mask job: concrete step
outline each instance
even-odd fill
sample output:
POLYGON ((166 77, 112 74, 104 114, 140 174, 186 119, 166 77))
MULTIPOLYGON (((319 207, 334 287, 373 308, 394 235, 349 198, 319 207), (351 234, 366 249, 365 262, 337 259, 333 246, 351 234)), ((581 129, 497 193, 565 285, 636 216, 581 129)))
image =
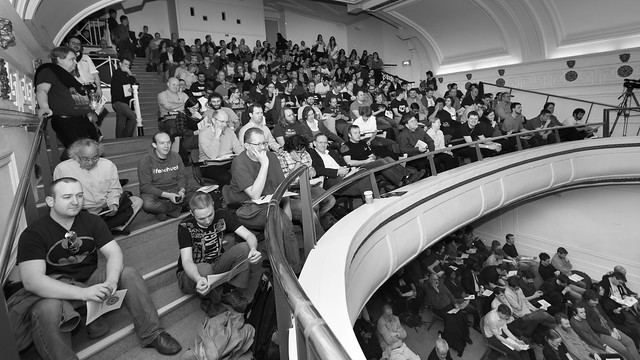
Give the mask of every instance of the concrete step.
POLYGON ((132 153, 137 153, 146 150, 148 150, 152 140, 152 136, 145 136, 141 137, 124 138, 114 139, 107 139, 103 141, 104 151, 104 156, 108 158, 111 156, 127 154, 132 153))

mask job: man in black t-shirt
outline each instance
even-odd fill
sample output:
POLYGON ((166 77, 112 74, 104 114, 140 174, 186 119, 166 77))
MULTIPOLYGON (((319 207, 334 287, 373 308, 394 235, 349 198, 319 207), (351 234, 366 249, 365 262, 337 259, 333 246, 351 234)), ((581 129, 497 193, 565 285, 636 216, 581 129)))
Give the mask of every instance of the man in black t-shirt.
POLYGON ((393 125, 398 128, 401 119, 403 115, 409 111, 409 107, 407 102, 405 98, 406 94, 400 89, 396 94, 396 96, 391 102, 389 106, 392 111, 394 116, 393 121, 394 121, 393 125))
POLYGON ((249 276, 249 269, 247 261, 254 264, 260 260, 261 254, 257 250, 257 240, 254 234, 239 223, 236 218, 225 210, 214 211, 213 201, 210 194, 199 192, 189 201, 190 215, 181 221, 178 228, 178 240, 180 251, 180 257, 177 271, 178 283, 183 293, 197 293, 203 297, 201 304, 202 308, 211 318, 227 310, 220 301, 230 305, 237 312, 244 312, 248 303, 247 299, 239 292, 247 287, 249 276), (218 288, 211 288, 207 276, 226 272, 233 270, 238 272, 230 277, 222 287, 222 297, 218 288), (246 242, 238 243, 225 252, 223 248, 223 239, 225 231, 232 232, 241 237, 246 242))
MULTIPOLYGON (((358 126, 352 125, 348 129, 348 133, 349 141, 345 142, 341 147, 340 152, 345 162, 352 167, 359 167, 367 169, 371 169, 380 166, 393 162, 394 160, 388 157, 378 158, 371 149, 370 145, 370 141, 365 140, 361 140, 360 129, 358 126)), ((380 174, 394 186, 400 187, 414 182, 420 179, 421 176, 424 175, 424 171, 420 171, 413 174, 409 173, 404 167, 397 165, 381 171, 380 174)))
MULTIPOLYGON (((49 214, 27 227, 21 235, 18 245, 17 263, 24 288, 19 290, 8 299, 9 311, 15 321, 11 322, 20 350, 24 349, 32 340, 37 351, 48 358, 57 359, 78 359, 71 346, 71 331, 79 325, 80 317, 73 307, 88 301, 103 302, 112 300, 117 289, 127 289, 124 303, 135 320, 134 326, 143 346, 156 348, 161 354, 172 355, 182 350, 180 344, 161 328, 158 313, 141 276, 135 269, 123 266, 123 254, 103 220, 97 216, 81 211, 83 203, 83 188, 75 178, 64 177, 55 181, 50 185, 46 203, 51 208, 49 214), (106 258, 106 265, 98 267, 98 251, 106 258)), ((100 337, 110 329, 108 325, 100 318, 86 326, 89 337, 100 337)))
POLYGON ((207 97, 212 94, 214 90, 206 81, 206 76, 204 72, 199 72, 197 75, 197 81, 192 84, 190 88, 191 96, 196 98, 207 97))

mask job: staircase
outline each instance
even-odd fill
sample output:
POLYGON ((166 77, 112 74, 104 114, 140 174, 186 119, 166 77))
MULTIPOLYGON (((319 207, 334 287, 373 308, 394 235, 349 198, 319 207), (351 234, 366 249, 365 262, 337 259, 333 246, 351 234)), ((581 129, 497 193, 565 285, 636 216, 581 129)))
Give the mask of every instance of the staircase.
MULTIPOLYGON (((198 297, 183 294, 178 287, 175 272, 179 254, 177 240, 177 226, 182 217, 158 223, 155 217, 141 211, 129 227, 132 234, 115 238, 124 253, 124 265, 136 268, 142 275, 161 317, 162 324, 166 330, 180 342, 183 348, 182 352, 172 357, 162 356, 155 349, 143 349, 134 331, 130 315, 125 309, 109 313, 104 317, 110 325, 110 332, 99 339, 89 339, 83 326, 73 336, 73 346, 80 359, 102 360, 121 359, 177 359, 194 344, 195 335, 206 319, 206 314, 200 309, 198 297)), ((135 195, 139 195, 139 183, 137 173, 137 165, 139 158, 150 149, 152 135, 157 131, 157 94, 167 88, 157 74, 145 72, 146 59, 137 59, 132 69, 140 85, 140 100, 145 136, 122 139, 104 139, 104 156, 114 162, 118 169, 120 178, 130 180, 123 188, 131 192, 135 195)), ((38 205, 38 212, 42 215, 49 211, 44 201, 44 185, 38 185, 38 197, 42 203, 38 205)), ((22 360, 41 359, 32 346, 20 356, 22 360)), ((252 265, 251 283, 256 284, 261 267, 252 265)), ((191 168, 186 168, 190 185, 197 186, 191 174, 191 168)), ((104 121, 115 121, 115 115, 112 111, 104 121)), ((250 287, 245 296, 252 294, 255 287, 250 287)))

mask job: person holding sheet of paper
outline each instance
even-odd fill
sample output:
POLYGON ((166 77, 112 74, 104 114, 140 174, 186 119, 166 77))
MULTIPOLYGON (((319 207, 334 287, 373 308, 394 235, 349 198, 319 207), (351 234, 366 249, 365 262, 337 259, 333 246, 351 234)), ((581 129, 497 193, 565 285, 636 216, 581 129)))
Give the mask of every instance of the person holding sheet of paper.
MULTIPOLYGON (((204 162, 234 155, 240 154, 244 149, 237 137, 233 129, 229 128, 229 118, 226 112, 222 111, 214 111, 210 113, 211 118, 205 118, 199 125, 200 130, 198 135, 199 157, 199 162, 204 162)), ((209 164, 200 167, 201 172, 204 177, 216 180, 220 186, 228 185, 231 181, 231 161, 226 161, 219 164, 209 164)))
POLYGON ((572 289, 577 292, 581 293, 577 287, 585 289, 591 289, 592 281, 590 277, 585 273, 581 271, 574 270, 571 262, 567 259, 568 251, 563 247, 559 247, 554 255, 551 260, 551 264, 559 271, 563 274, 567 275, 571 281, 572 289))
POLYGON ((512 312, 508 305, 501 304, 495 309, 490 311, 483 319, 483 334, 490 345, 506 353, 508 360, 513 360, 526 359, 525 353, 519 349, 527 345, 519 339, 507 328, 507 324, 512 312), (517 346, 515 349, 512 345, 507 345, 508 341, 517 346))
POLYGON ((215 211, 212 197, 207 193, 197 192, 189 202, 190 215, 183 219, 178 226, 178 240, 180 251, 177 274, 179 286, 183 292, 189 294, 196 293, 202 297, 201 307, 211 318, 227 310, 222 303, 230 305, 235 311, 243 312, 248 304, 248 300, 240 293, 248 286, 249 274, 249 268, 246 263, 256 264, 261 258, 261 254, 257 249, 257 240, 254 234, 240 224, 235 216, 223 209, 215 211), (236 267, 240 270, 223 285, 222 289, 211 287, 207 276, 230 271, 236 267), (246 241, 238 243, 226 251, 223 250, 223 241, 225 233, 235 233, 246 241))
POLYGON ((116 114, 116 123, 115 134, 116 138, 129 137, 133 137, 137 122, 137 117, 134 111, 131 109, 130 102, 133 97, 132 85, 136 84, 136 79, 133 75, 130 68, 131 60, 127 58, 119 58, 119 68, 113 72, 111 83, 111 98, 112 106, 116 114))
MULTIPOLYGON (((49 213, 26 228, 21 235, 18 245, 17 260, 23 287, 10 297, 7 302, 13 331, 21 351, 32 342, 40 355, 47 359, 79 359, 71 347, 72 331, 79 325, 80 317, 73 307, 83 306, 86 301, 103 302, 118 290, 127 289, 124 303, 131 315, 136 332, 143 346, 155 348, 160 354, 171 355, 181 351, 181 345, 162 329, 156 307, 140 274, 134 268, 123 265, 123 254, 104 221, 97 216, 82 210, 83 198, 83 187, 76 178, 63 177, 53 181, 49 187, 46 202, 50 209, 49 213), (106 264, 99 266, 99 252, 106 260, 106 264)), ((99 318, 87 326, 88 337, 101 337, 109 331, 109 325, 103 320, 99 318)))
POLYGON ((600 302, 603 309, 616 325, 619 329, 631 337, 638 346, 640 338, 640 322, 638 317, 637 300, 634 296, 630 295, 625 286, 626 278, 624 274, 616 271, 611 274, 605 274, 599 284, 598 288, 600 296, 600 302))
MULTIPOLYGON (((402 116, 400 123, 403 127, 398 136, 397 141, 401 152, 408 155, 410 157, 422 154, 426 152, 430 152, 435 150, 434 141, 419 125, 416 115, 412 113, 407 113, 402 116)), ((409 165, 417 168, 426 170, 430 169, 429 160, 427 157, 426 157, 408 162, 409 165)))
POLYGON ((533 332, 539 323, 551 329, 556 328, 556 323, 554 317, 542 309, 538 309, 526 299, 522 291, 519 286, 519 278, 516 276, 512 276, 507 279, 507 286, 505 290, 505 297, 512 311, 514 318, 521 319, 525 325, 530 335, 533 332))

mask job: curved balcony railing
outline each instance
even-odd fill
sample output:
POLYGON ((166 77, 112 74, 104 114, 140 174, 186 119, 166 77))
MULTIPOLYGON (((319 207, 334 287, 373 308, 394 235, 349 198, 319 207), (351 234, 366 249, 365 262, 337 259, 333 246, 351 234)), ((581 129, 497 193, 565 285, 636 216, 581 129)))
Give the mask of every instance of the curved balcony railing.
MULTIPOLYGON (((332 187, 316 198, 312 200, 307 167, 301 167, 292 172, 276 190, 269 205, 266 230, 270 259, 274 273, 274 282, 277 310, 280 353, 280 358, 284 360, 289 359, 291 354, 297 354, 297 359, 349 359, 350 357, 336 336, 331 330, 305 292, 285 258, 283 247, 283 233, 279 217, 280 212, 275 210, 279 207, 284 193, 296 178, 300 178, 300 197, 302 212, 302 223, 305 251, 307 256, 316 245, 315 229, 313 225, 313 207, 332 194, 364 178, 369 177, 375 198, 380 198, 380 192, 377 186, 375 174, 390 167, 427 157, 433 177, 438 175, 434 160, 435 155, 444 152, 448 152, 467 147, 475 147, 479 162, 484 159, 480 150, 481 144, 495 140, 515 138, 518 150, 522 150, 521 137, 531 135, 553 129, 556 139, 560 139, 559 131, 563 129, 580 128, 585 125, 577 125, 527 131, 462 144, 396 161, 373 169, 365 170, 351 176, 346 180, 332 187), (295 334, 288 334, 295 322, 295 334)), ((603 134, 609 134, 608 123, 590 123, 589 127, 603 127, 603 134)))

